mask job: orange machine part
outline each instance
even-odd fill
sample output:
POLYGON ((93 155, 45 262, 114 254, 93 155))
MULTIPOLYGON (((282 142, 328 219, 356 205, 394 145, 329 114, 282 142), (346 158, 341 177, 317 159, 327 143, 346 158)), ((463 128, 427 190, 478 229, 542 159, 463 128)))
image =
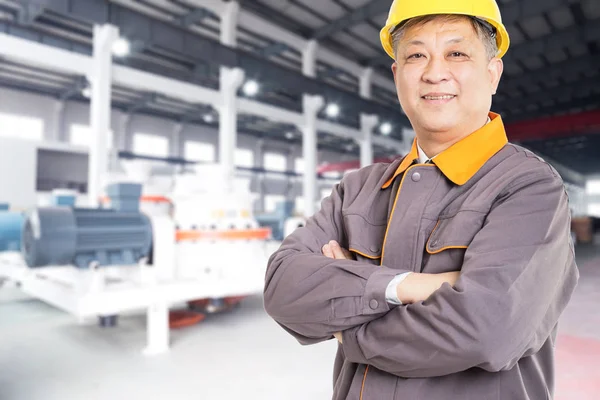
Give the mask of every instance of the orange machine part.
POLYGON ((176 242, 186 241, 209 240, 264 240, 270 238, 271 234, 271 228, 258 228, 256 229, 232 230, 221 231, 191 230, 178 230, 176 233, 176 242))
MULTIPOLYGON (((141 202, 152 203, 171 203, 171 200, 163 196, 160 196, 148 195, 146 196, 141 196, 140 199, 141 202)), ((109 204, 111 199, 107 196, 102 196, 99 201, 103 204, 109 204)))
POLYGON ((174 310, 169 312, 169 328, 174 329, 183 328, 197 324, 204 320, 207 317, 203 314, 195 312, 182 310, 174 310))

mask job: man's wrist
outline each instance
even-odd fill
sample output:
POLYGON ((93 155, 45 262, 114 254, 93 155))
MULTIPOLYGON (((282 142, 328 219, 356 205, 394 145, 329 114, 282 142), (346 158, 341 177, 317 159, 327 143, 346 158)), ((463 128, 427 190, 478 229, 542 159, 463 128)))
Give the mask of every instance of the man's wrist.
POLYGON ((411 304, 420 301, 424 301, 443 285, 449 278, 446 273, 437 274, 419 273, 412 273, 405 278, 396 288, 399 300, 404 304, 411 304))

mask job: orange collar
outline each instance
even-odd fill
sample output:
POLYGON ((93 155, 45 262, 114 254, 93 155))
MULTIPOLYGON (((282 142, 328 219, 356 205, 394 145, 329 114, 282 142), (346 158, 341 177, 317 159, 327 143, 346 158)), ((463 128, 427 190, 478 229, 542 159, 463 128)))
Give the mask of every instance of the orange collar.
MULTIPOLYGON (((503 123, 500 115, 490 112, 489 115, 491 121, 483 127, 464 138, 436 156, 432 161, 442 172, 448 179, 457 185, 463 185, 476 174, 479 170, 488 160, 505 146, 508 142, 503 123)), ((417 139, 415 138, 410 152, 403 160, 392 177, 382 187, 382 189, 388 188, 396 177, 406 171, 416 158, 418 160, 417 139)))

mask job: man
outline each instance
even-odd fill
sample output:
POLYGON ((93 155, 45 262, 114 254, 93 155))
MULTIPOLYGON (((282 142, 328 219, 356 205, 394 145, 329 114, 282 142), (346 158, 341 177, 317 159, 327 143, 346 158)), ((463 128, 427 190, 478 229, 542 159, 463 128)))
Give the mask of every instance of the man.
POLYGON ((570 238, 570 220, 567 195, 556 171, 532 153, 508 142, 500 115, 489 112, 503 69, 501 58, 508 50, 509 38, 494 0, 394 0, 381 38, 384 48, 395 60, 392 68, 400 102, 417 135, 411 151, 404 159, 388 164, 376 164, 347 175, 322 204, 322 210, 286 239, 269 261, 264 294, 266 312, 304 345, 335 338, 340 342, 334 369, 334 398, 363 400, 422 399, 524 400, 552 398, 555 379, 553 361, 558 320, 579 279, 570 238))

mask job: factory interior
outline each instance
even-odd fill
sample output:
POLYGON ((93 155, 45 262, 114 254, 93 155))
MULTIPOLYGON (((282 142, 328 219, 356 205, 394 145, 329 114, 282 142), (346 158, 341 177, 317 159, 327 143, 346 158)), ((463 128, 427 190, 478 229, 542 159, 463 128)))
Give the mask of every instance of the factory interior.
MULTIPOLYGON (((263 295, 268 262, 286 237, 309 223, 343 178, 368 165, 398 161, 410 152, 416 135, 399 102, 390 65, 394 63, 381 46, 380 35, 393 0, 0 0, 0 383, 0 400, 160 399, 201 400, 257 399, 266 400, 332 399, 332 376, 338 341, 334 339, 304 347, 265 311, 263 295)), ((600 400, 600 0, 496 0, 512 43, 504 60, 504 72, 490 109, 501 116, 509 141, 535 153, 553 167, 563 179, 571 213, 571 236, 580 277, 572 298, 559 319, 553 395, 556 400, 600 400)))

